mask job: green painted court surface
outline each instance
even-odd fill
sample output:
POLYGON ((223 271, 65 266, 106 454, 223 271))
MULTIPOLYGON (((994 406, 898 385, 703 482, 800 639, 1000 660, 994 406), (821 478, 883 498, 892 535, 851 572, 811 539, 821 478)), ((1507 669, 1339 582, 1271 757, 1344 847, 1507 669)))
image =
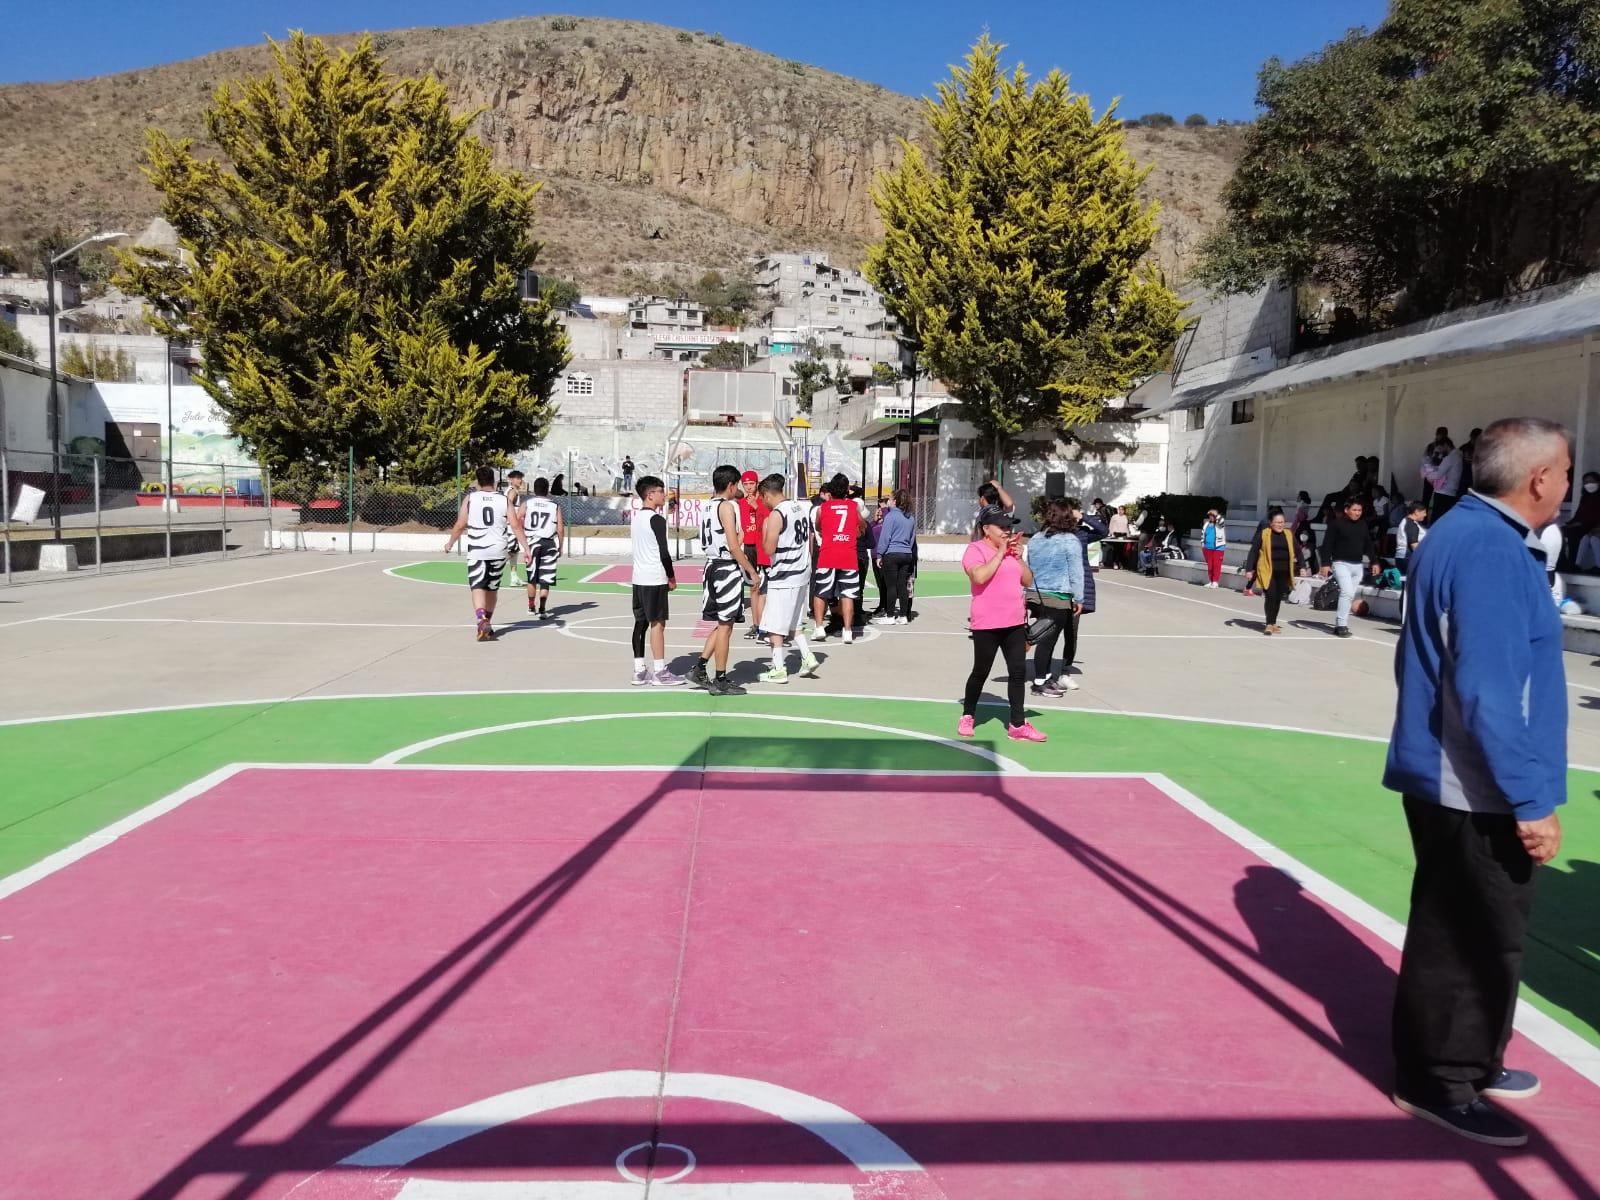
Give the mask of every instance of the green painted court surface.
MULTIPOLYGON (((622 689, 336 698, 211 706, 0 726, 0 876, 22 869, 229 763, 366 763, 450 734, 516 723, 525 727, 451 741, 404 757, 405 763, 654 766, 679 765, 690 747, 703 765, 841 769, 863 767, 922 771, 998 769, 992 755, 1025 758, 1029 770, 1164 774, 1251 831, 1395 918, 1403 919, 1411 861, 1394 797, 1377 785, 1385 746, 1376 742, 1317 734, 1059 709, 1035 717, 1051 741, 1022 749, 1005 740, 998 710, 990 708, 973 744, 950 738, 957 709, 952 703, 767 691, 727 703, 685 690, 639 692, 622 689)), ((1535 935, 1529 947, 1527 982, 1537 1004, 1582 1035, 1600 1045, 1600 949, 1596 937, 1600 877, 1600 773, 1572 771, 1562 862, 1541 872, 1535 935)), ((459 572, 459 562, 425 566, 459 572)))
MULTIPOLYGON (((467 568, 459 558, 415 562, 392 568, 391 575, 418 582, 464 586, 467 568)), ((968 596, 969 586, 965 577, 957 568, 942 565, 936 566, 926 565, 920 568, 916 581, 916 595, 920 598, 968 596)), ((585 582, 584 577, 605 570, 605 564, 563 561, 560 565, 558 591, 625 595, 628 589, 626 584, 585 582)), ((864 585, 868 595, 876 596, 876 589, 869 573, 864 585)), ((699 560, 685 560, 685 565, 699 566, 699 560)), ((696 583, 688 589, 697 593, 699 589, 696 583)), ((510 587, 509 575, 502 586, 510 587)))

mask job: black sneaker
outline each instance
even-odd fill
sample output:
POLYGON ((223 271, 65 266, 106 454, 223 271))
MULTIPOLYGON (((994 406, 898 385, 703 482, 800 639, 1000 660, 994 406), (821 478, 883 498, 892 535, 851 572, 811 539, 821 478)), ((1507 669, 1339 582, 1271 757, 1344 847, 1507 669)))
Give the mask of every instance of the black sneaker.
POLYGON ((687 680, 691 685, 704 688, 709 688, 712 682, 708 674, 703 660, 698 660, 686 675, 687 680))
POLYGON ((765 636, 758 626, 752 626, 744 636, 746 640, 758 641, 763 640, 765 636))
POLYGON ((747 690, 726 676, 720 676, 711 680, 706 688, 712 696, 741 696, 747 694, 747 690))
POLYGON ((1340 626, 1335 628, 1335 635, 1341 638, 1348 638, 1353 636, 1352 632, 1348 627, 1340 626))
POLYGON ((1414 1104, 1395 1094, 1392 1101, 1403 1111, 1470 1140, 1484 1144, 1505 1147, 1517 1147, 1527 1144, 1528 1135, 1524 1127, 1481 1098, 1476 1098, 1468 1104, 1431 1106, 1414 1104))
POLYGON ((1480 1089, 1480 1096, 1501 1100, 1520 1100, 1529 1099, 1539 1094, 1542 1086, 1538 1077, 1530 1071, 1511 1069, 1502 1069, 1492 1082, 1480 1089))

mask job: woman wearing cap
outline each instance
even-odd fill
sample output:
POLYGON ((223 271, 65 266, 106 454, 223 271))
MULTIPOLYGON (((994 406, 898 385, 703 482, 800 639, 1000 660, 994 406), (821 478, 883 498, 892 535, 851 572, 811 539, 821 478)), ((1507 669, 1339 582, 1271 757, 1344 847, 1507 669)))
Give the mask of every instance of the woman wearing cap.
POLYGON ((1008 738, 1039 743, 1048 739, 1027 721, 1024 704, 1026 665, 1026 621, 1024 588, 1033 585, 1033 572, 1021 558, 1015 518, 998 507, 988 507, 978 516, 979 539, 972 542, 963 554, 962 565, 971 582, 970 629, 974 652, 974 667, 967 681, 958 733, 961 737, 974 737, 978 701, 997 652, 1006 660, 1009 708, 1008 738))

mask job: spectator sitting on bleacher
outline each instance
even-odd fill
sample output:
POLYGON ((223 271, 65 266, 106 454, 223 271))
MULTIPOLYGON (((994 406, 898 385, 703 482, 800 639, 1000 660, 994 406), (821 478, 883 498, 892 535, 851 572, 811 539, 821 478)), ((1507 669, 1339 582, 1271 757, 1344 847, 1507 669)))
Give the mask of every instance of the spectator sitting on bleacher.
MULTIPOLYGON (((1571 520, 1563 526, 1566 553, 1571 561, 1577 562, 1580 568, 1587 569, 1579 559, 1583 542, 1600 527, 1600 473, 1590 471, 1583 474, 1577 505, 1571 520)), ((1592 563, 1600 546, 1591 546, 1588 558, 1592 563)))
POLYGON ((1160 561, 1183 558, 1181 538, 1170 517, 1163 517, 1157 530, 1151 534, 1140 554, 1140 566, 1146 575, 1153 576, 1157 573, 1156 566, 1160 561))
POLYGON ((1309 506, 1311 502, 1310 494, 1304 490, 1297 492, 1297 506, 1289 524, 1290 531, 1297 537, 1310 520, 1309 506))

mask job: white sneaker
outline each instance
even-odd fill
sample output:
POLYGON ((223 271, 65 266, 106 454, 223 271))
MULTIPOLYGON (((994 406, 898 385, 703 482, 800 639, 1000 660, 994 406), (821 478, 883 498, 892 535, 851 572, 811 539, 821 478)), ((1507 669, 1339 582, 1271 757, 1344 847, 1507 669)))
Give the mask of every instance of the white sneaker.
POLYGON ((842 633, 842 640, 845 645, 853 644, 854 640, 854 630, 846 628, 842 633))
POLYGON ((891 625, 896 624, 899 619, 891 615, 882 615, 872 619, 871 623, 875 625, 891 625))
POLYGON ((1080 690, 1080 685, 1069 676, 1062 675, 1055 680, 1056 684, 1063 689, 1067 691, 1071 691, 1080 690))
POLYGON ((895 618, 895 623, 898 625, 908 625, 910 622, 910 618, 903 616, 895 618))

